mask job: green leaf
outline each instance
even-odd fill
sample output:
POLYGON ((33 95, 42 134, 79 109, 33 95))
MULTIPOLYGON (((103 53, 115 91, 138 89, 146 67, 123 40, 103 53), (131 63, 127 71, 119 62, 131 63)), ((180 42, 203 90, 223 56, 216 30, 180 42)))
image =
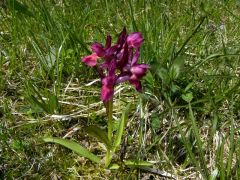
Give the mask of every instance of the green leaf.
POLYGON ((46 104, 44 100, 41 98, 43 97, 40 93, 39 89, 32 84, 30 80, 29 79, 26 83, 26 87, 28 91, 27 90, 27 94, 33 95, 32 94, 37 96, 37 98, 38 98, 40 103, 45 105, 43 106, 46 106, 46 104))
POLYGON ((42 141, 47 142, 56 143, 61 145, 69 149, 70 149, 81 156, 85 157, 96 163, 100 163, 100 158, 88 151, 88 150, 77 143, 73 141, 59 138, 50 137, 46 137, 42 139, 44 140, 42 141))
POLYGON ((58 108, 58 100, 57 96, 56 96, 52 94, 49 95, 48 105, 49 109, 48 107, 49 111, 49 113, 53 114, 56 109, 58 108))
POLYGON ((176 59, 175 59, 170 69, 170 76, 172 80, 177 79, 182 71, 184 66, 185 60, 186 59, 182 56, 180 56, 176 59))
POLYGON ((186 87, 184 90, 184 92, 187 92, 191 87, 192 89, 192 87, 194 84, 194 82, 190 82, 186 87))
POLYGON ((165 84, 169 84, 170 82, 170 78, 168 72, 168 70, 162 67, 161 67, 158 72, 158 75, 162 80, 165 84))
POLYGON ((85 130, 88 134, 96 138, 100 141, 104 143, 106 145, 107 149, 111 149, 111 144, 109 140, 106 132, 98 127, 93 125, 86 127, 85 130))
POLYGON ((39 107, 44 111, 48 113, 48 109, 46 104, 41 102, 35 97, 32 95, 31 94, 28 98, 29 101, 34 105, 38 106, 39 107))
POLYGON ((193 98, 193 96, 192 92, 188 92, 190 93, 182 94, 182 96, 181 96, 183 100, 187 102, 191 102, 193 98))
POLYGON ((56 49, 51 47, 48 53, 45 58, 46 63, 45 61, 45 63, 47 66, 48 71, 49 71, 54 68, 55 64, 57 60, 56 49))
POLYGON ((149 162, 145 161, 137 160, 128 160, 124 161, 124 164, 129 167, 149 167, 153 166, 153 164, 149 162))
POLYGON ((117 164, 110 164, 108 168, 108 169, 112 170, 116 170, 120 168, 121 167, 117 164))
POLYGON ((145 77, 145 80, 151 85, 155 84, 154 83, 154 78, 151 72, 148 72, 145 77))
POLYGON ((151 116, 151 127, 155 130, 160 128, 161 126, 161 121, 158 114, 157 113, 153 113, 151 116))
POLYGON ((171 86, 170 87, 172 92, 175 93, 179 90, 180 90, 180 87, 179 86, 175 84, 171 84, 171 86))
POLYGON ((127 119, 128 119, 128 115, 130 107, 131 104, 129 103, 126 107, 126 108, 123 113, 121 119, 121 121, 118 128, 115 141, 114 140, 113 152, 115 152, 116 148, 118 148, 121 143, 121 141, 125 127, 127 119))

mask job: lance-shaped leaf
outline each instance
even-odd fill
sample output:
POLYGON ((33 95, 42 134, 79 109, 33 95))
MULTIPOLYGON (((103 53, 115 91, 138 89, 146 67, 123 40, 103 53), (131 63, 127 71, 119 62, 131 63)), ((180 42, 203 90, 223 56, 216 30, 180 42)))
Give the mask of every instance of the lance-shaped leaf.
POLYGON ((121 121, 117 130, 116 139, 114 143, 113 150, 114 153, 117 147, 118 148, 121 143, 121 141, 123 134, 127 119, 128 119, 128 115, 130 107, 131 104, 129 103, 126 108, 122 115, 121 120, 121 121))
POLYGON ((85 157, 96 163, 100 163, 100 158, 93 154, 85 148, 80 145, 77 143, 73 141, 65 139, 50 137, 46 137, 42 139, 44 140, 42 141, 47 142, 56 143, 61 145, 69 149, 70 149, 75 152, 81 156, 85 157))
POLYGON ((106 132, 98 127, 93 125, 86 127, 85 130, 88 134, 96 138, 100 141, 104 143, 105 144, 107 149, 111 149, 111 144, 109 140, 106 132))
POLYGON ((180 76, 181 72, 183 72, 185 60, 185 57, 184 56, 180 56, 174 60, 172 66, 171 64, 169 75, 172 80, 174 80, 178 78, 180 76))

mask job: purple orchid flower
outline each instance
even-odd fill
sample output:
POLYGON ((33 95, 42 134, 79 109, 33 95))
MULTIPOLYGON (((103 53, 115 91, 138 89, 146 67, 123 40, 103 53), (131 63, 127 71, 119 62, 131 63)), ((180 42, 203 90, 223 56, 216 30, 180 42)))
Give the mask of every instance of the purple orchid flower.
POLYGON ((133 32, 135 33, 132 33, 128 36, 127 41, 129 47, 138 48, 140 47, 144 40, 144 39, 141 34, 142 33, 137 32, 133 32))
POLYGON ((110 35, 107 36, 105 46, 97 42, 92 44, 91 48, 93 52, 91 55, 82 58, 82 62, 89 66, 97 66, 100 75, 102 80, 101 99, 105 102, 109 101, 113 96, 114 92, 114 88, 116 84, 121 83, 127 81, 135 87, 138 92, 142 90, 140 79, 146 74, 148 69, 149 69, 149 65, 145 64, 136 64, 139 57, 140 51, 140 47, 144 40, 140 32, 136 32, 132 33, 128 36, 125 27, 122 32, 121 32, 115 45, 111 46, 112 39, 110 35), (101 59, 105 60, 101 63, 97 63, 97 60, 101 58, 101 59), (118 76, 116 73, 119 69, 120 73, 118 76), (106 72, 106 75, 103 73, 106 72))
POLYGON ((115 74, 116 66, 116 64, 113 60, 111 64, 109 67, 108 75, 103 78, 102 80, 101 97, 102 101, 107 101, 111 99, 114 93, 114 87, 116 83, 117 77, 115 74))
POLYGON ((145 64, 137 64, 137 61, 139 57, 139 47, 135 52, 133 56, 130 56, 130 60, 129 58, 127 62, 126 60, 125 63, 120 70, 121 72, 117 81, 117 83, 124 82, 124 81, 128 81, 135 87, 137 91, 142 91, 142 88, 140 80, 144 75, 146 75, 147 70, 149 69, 149 65, 145 64))
POLYGON ((83 62, 87 65, 92 67, 97 65, 97 59, 102 58, 110 54, 110 48, 112 49, 114 48, 111 48, 111 36, 107 36, 106 40, 106 44, 104 48, 103 45, 99 43, 93 43, 91 47, 91 48, 93 52, 92 54, 83 58, 82 57, 82 62, 83 62))

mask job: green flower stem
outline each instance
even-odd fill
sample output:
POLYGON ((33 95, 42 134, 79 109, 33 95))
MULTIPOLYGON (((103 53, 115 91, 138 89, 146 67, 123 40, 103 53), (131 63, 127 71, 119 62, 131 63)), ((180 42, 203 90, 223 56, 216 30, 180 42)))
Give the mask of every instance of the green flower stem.
MULTIPOLYGON (((112 138, 113 124, 112 119, 113 103, 113 99, 112 99, 107 102, 106 103, 106 109, 108 121, 108 138, 110 142, 111 145, 112 143, 112 138)), ((111 161, 112 156, 111 151, 112 150, 108 148, 107 151, 105 163, 106 167, 108 167, 111 161)))

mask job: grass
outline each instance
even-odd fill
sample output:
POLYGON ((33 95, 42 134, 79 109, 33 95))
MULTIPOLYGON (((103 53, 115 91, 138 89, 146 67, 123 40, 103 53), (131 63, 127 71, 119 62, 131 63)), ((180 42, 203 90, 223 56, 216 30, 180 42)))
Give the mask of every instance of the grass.
POLYGON ((89 54, 89 47, 93 41, 104 42, 106 34, 113 34, 114 40, 125 25, 128 32, 139 31, 143 34, 145 41, 141 51, 141 61, 150 64, 151 68, 148 74, 143 81, 144 93, 139 94, 127 84, 117 86, 113 112, 115 124, 120 119, 123 110, 130 101, 132 105, 129 114, 125 135, 119 157, 141 160, 154 161, 154 168, 171 175, 178 179, 240 179, 240 141, 239 137, 240 127, 240 71, 240 55, 239 8, 240 4, 234 1, 219 1, 215 0, 206 2, 188 0, 184 1, 133 1, 72 1, 68 0, 62 1, 42 1, 10 0, 1 5, 0 52, 0 179, 42 179, 46 178, 73 179, 79 178, 90 179, 96 179, 125 178, 129 179, 146 178, 161 178, 160 176, 143 170, 127 168, 123 166, 117 171, 106 170, 97 165, 58 145, 42 143, 41 137, 49 136, 69 138, 76 141, 101 157, 102 153, 102 146, 95 139, 86 135, 84 127, 91 124, 107 127, 105 109, 99 97, 100 84, 93 69, 87 67, 80 62, 80 58, 89 54))

